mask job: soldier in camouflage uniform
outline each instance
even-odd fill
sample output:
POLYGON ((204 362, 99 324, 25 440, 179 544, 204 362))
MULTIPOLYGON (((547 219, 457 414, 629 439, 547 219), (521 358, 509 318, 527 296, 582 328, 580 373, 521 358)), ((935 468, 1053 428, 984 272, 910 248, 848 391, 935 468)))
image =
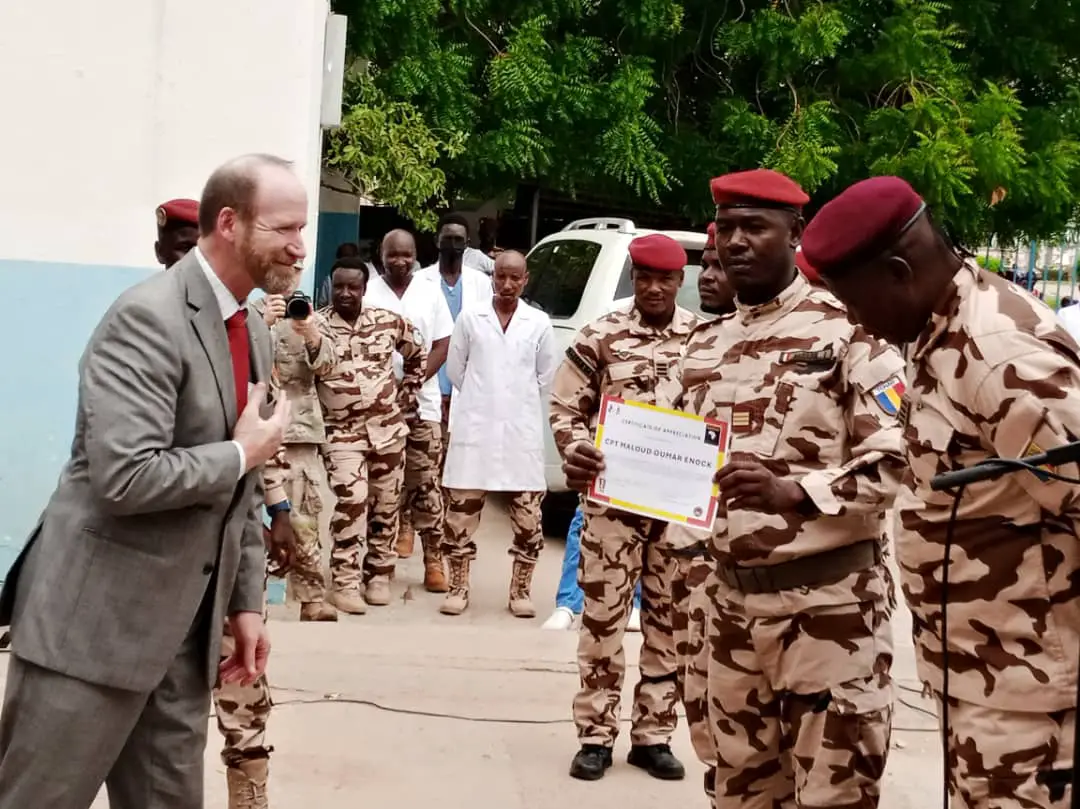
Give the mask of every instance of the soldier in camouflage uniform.
MULTIPOLYGON (((226 767, 229 809, 267 809, 268 760, 273 748, 266 744, 266 728, 272 705, 271 693, 267 678, 264 673, 246 687, 239 682, 219 684, 212 693, 218 727, 224 739, 222 760, 226 767)), ((198 229, 198 202, 190 199, 174 199, 162 204, 156 211, 158 235, 154 253, 167 271, 196 244, 198 229)), ((272 461, 264 467, 264 500, 271 517, 271 525, 267 538, 271 558, 279 569, 287 569, 292 563, 296 550, 296 538, 290 518, 284 471, 272 461)), ((220 661, 225 661, 234 653, 234 646, 228 621, 224 625, 220 661)), ((295 275, 298 284, 300 276, 299 269, 295 275)))
MULTIPOLYGON (((680 695, 684 705, 691 741, 696 754, 706 767, 705 786, 707 793, 711 795, 716 759, 711 730, 709 726, 707 689, 709 649, 707 634, 708 598, 705 585, 712 566, 708 551, 709 533, 671 524, 667 529, 669 541, 685 550, 678 551, 678 569, 672 583, 672 615, 680 695)), ((719 261, 715 246, 715 223, 710 223, 698 283, 702 312, 717 317, 735 312, 734 292, 719 261)), ((670 396, 673 400, 681 391, 680 386, 669 381, 663 384, 658 394, 659 404, 673 404, 665 400, 670 396)))
MULTIPOLYGON (((584 597, 578 656, 582 686, 572 706, 581 748, 571 764, 570 775, 583 780, 599 780, 612 762, 612 750, 618 731, 620 694, 625 667, 623 640, 635 584, 641 578, 643 643, 640 659, 641 678, 635 691, 629 762, 662 779, 681 779, 685 770, 670 750, 670 738, 676 724, 677 673, 671 611, 671 584, 679 563, 664 535, 666 523, 585 502, 579 577, 584 597)), ((685 251, 669 237, 656 234, 635 239, 630 246, 635 301, 585 326, 575 338, 553 381, 550 414, 555 441, 566 465, 578 465, 600 455, 592 444, 602 394, 653 404, 658 383, 667 377, 686 337, 699 319, 674 303, 687 261, 685 251)), ((568 482, 582 490, 588 481, 573 481, 568 473, 568 482)))
MULTIPOLYGON (((953 492, 933 492, 929 482, 936 475, 997 457, 1018 458, 1057 448, 1080 437, 1080 349, 1045 305, 1019 287, 961 257, 934 226, 917 192, 899 178, 880 177, 853 186, 823 208, 806 233, 804 250, 831 289, 847 304, 852 317, 886 340, 907 346, 909 384, 901 404, 908 464, 897 499, 896 549, 905 597, 912 611, 919 676, 938 701, 947 740, 946 760, 953 803, 974 809, 1034 809, 1069 806, 1073 765, 1080 630, 1078 491, 1075 485, 1020 472, 968 485, 961 493, 951 544, 948 527, 954 504, 953 492)), ((1080 477, 1075 463, 1052 470, 1062 476, 1080 477)))
POLYGON ((295 596, 300 601, 300 621, 337 621, 336 609, 326 601, 319 526, 322 504, 319 488, 324 471, 320 450, 326 439, 322 413, 315 387, 316 379, 332 371, 336 362, 332 336, 324 318, 314 311, 306 319, 286 318, 284 295, 268 295, 253 305, 271 329, 274 353, 273 384, 279 395, 287 395, 292 406, 292 420, 281 448, 272 463, 280 468, 285 477, 291 510, 291 520, 297 539, 296 555, 289 573, 295 596))
POLYGON ((885 512, 894 497, 901 469, 901 439, 896 409, 887 393, 902 385, 903 363, 898 351, 849 323, 844 308, 828 292, 815 290, 795 268, 794 252, 802 229, 801 207, 809 199, 796 183, 775 172, 755 169, 714 179, 717 254, 737 295, 737 312, 696 328, 689 338, 676 375, 682 390, 674 405, 691 413, 727 421, 731 431, 730 452, 717 477, 723 506, 712 541, 715 564, 709 583, 708 700, 716 759, 713 802, 716 807, 877 806, 889 746, 892 704, 889 581, 884 566, 885 512))
POLYGON ((426 357, 422 339, 414 327, 399 314, 362 304, 369 272, 364 262, 348 258, 337 261, 332 272, 332 305, 320 312, 329 324, 337 356, 336 370, 317 379, 317 391, 323 408, 328 443, 325 449, 326 470, 338 503, 331 521, 333 544, 331 567, 337 607, 345 612, 360 614, 366 611, 365 603, 380 607, 390 603, 390 578, 396 562, 395 546, 403 483, 405 442, 408 431, 404 414, 416 411, 418 393, 423 382, 426 357), (393 356, 396 350, 403 359, 403 376, 400 386, 395 378, 393 356), (366 538, 368 545, 361 570, 360 549, 366 538), (361 579, 364 585, 363 600, 360 591, 361 579))

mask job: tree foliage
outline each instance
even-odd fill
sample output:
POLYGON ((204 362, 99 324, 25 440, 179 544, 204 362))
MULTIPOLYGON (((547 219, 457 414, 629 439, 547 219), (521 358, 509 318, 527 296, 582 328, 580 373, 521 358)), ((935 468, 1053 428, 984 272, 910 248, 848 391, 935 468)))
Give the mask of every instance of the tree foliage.
MULTIPOLYGON (((419 161, 442 170, 455 193, 496 196, 514 188, 519 181, 537 181, 545 188, 646 199, 701 222, 710 214, 707 180, 718 173, 764 165, 786 172, 823 202, 849 183, 873 174, 897 173, 913 183, 958 237, 973 242, 995 233, 1002 241, 1061 233, 1075 218, 1080 186, 1080 83, 1077 76, 1080 22, 1070 0, 694 0, 334 0, 335 10, 350 17, 350 51, 372 64, 371 83, 383 104, 409 104, 439 145, 419 161)), ((387 157, 398 153, 376 143, 385 133, 366 134, 366 146, 387 157)))

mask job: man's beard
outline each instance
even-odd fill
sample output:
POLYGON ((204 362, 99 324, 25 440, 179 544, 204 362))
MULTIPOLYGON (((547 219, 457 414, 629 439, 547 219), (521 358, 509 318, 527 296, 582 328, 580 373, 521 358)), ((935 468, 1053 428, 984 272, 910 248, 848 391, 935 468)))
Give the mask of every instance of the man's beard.
POLYGON ((273 255, 261 252, 255 247, 251 240, 247 239, 241 245, 241 252, 249 275, 258 287, 268 294, 285 294, 290 291, 295 271, 292 266, 277 263, 273 255))

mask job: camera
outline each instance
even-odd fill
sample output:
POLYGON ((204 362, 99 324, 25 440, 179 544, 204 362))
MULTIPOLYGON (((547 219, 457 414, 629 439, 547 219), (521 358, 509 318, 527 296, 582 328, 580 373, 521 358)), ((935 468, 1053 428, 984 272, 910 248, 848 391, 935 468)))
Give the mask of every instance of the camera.
POLYGON ((302 292, 298 290, 294 292, 286 299, 285 306, 285 318, 290 319, 302 320, 307 318, 312 312, 312 304, 310 299, 302 292))

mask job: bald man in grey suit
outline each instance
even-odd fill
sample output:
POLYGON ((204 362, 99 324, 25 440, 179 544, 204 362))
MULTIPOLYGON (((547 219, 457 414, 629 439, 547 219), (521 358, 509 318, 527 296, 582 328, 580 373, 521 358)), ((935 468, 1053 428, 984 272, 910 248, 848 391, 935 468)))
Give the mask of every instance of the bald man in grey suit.
POLYGON ((266 384, 271 368, 269 332, 259 317, 245 321, 245 300, 256 285, 271 293, 284 289, 305 252, 301 235, 307 216, 306 192, 287 162, 267 155, 248 155, 223 165, 209 178, 200 203, 198 246, 174 267, 128 290, 112 305, 93 334, 80 364, 75 440, 58 486, 0 595, 0 623, 11 625, 12 652, 0 725, 0 809, 87 809, 105 782, 112 809, 202 809, 203 763, 211 689, 216 680, 251 682, 264 671, 270 647, 262 614, 265 560, 261 518, 263 496, 259 470, 279 446, 290 414, 284 398, 267 418, 266 384), (227 617, 237 650, 218 666, 222 626, 227 617))

